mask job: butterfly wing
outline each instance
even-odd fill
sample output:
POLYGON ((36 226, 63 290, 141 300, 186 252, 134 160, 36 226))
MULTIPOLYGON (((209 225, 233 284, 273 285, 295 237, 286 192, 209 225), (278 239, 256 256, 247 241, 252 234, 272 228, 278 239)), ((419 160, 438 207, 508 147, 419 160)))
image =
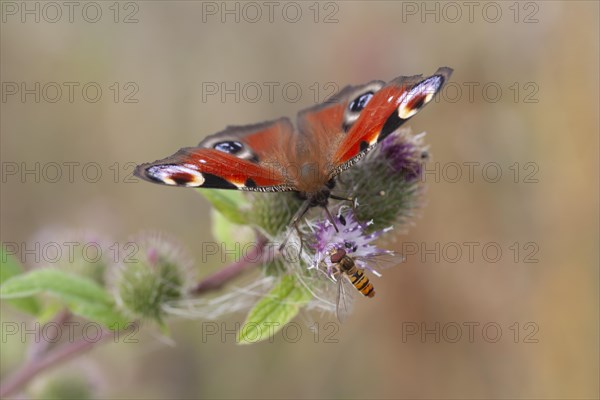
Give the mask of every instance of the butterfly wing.
POLYGON ((349 166, 375 145, 397 129, 430 102, 441 89, 452 73, 452 69, 444 67, 438 69, 434 75, 423 79, 421 75, 406 77, 399 77, 393 80, 374 93, 355 119, 337 148, 332 158, 333 165, 337 166, 340 171, 349 166))
POLYGON ((297 137, 288 118, 282 118, 277 120, 246 126, 231 126, 220 132, 207 137, 196 147, 183 148, 171 156, 154 162, 140 165, 135 169, 135 175, 150 182, 176 186, 208 188, 250 190, 254 191, 291 191, 296 189, 286 174, 286 151, 296 146, 297 137))

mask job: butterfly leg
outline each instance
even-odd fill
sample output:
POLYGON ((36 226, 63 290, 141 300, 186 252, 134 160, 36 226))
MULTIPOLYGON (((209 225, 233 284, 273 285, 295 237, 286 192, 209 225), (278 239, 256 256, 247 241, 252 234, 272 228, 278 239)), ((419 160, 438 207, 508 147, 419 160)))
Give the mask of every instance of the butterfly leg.
POLYGON ((298 257, 300 257, 303 249, 303 246, 304 242, 302 238, 301 232, 299 228, 297 223, 293 225, 297 233, 300 240, 300 247, 298 255, 298 257))
POLYGON ((333 225, 333 226, 338 234, 339 232, 339 230, 333 216, 332 215, 327 207, 328 206, 323 206, 323 207, 325 210, 328 217, 328 218, 333 225))
MULTIPOLYGON (((290 224, 297 232, 301 243, 300 246, 300 254, 302 249, 303 243, 301 233, 298 224, 300 220, 306 213, 310 207, 310 203, 306 200, 297 211, 292 218, 290 224)), ((288 229, 288 231, 285 238, 279 247, 280 253, 284 248, 288 241, 292 233, 292 229, 288 229)))
POLYGON ((300 240, 300 248, 298 254, 299 258, 301 254, 303 249, 303 240, 301 234, 301 232, 298 226, 297 222, 294 222, 290 228, 294 228, 292 229, 288 229, 288 231, 285 238, 279 247, 279 251, 282 252, 290 238, 290 237, 294 230, 296 231, 300 240))

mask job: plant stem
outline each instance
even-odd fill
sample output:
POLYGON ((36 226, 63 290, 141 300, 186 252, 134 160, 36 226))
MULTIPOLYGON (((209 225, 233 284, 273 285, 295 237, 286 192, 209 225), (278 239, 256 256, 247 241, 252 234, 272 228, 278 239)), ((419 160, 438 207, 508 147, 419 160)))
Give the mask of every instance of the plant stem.
POLYGON ((257 241, 255 246, 251 251, 246 254, 239 260, 235 262, 198 282, 190 291, 190 295, 197 296, 206 292, 219 289, 231 280, 243 273, 245 271, 266 261, 268 257, 265 255, 264 251, 267 240, 261 235, 257 234, 257 241))
POLYGON ((63 309, 54 317, 52 321, 40 327, 38 331, 38 338, 42 338, 45 340, 36 340, 30 345, 28 349, 27 356, 29 360, 33 360, 41 358, 53 345, 55 343, 54 338, 46 338, 43 333, 46 326, 50 324, 61 327, 58 329, 62 329, 62 325, 67 322, 72 318, 71 312, 67 309, 63 309))
POLYGON ((92 341, 88 339, 80 339, 65 345, 47 353, 40 357, 31 359, 21 368, 7 378, 0 388, 0 398, 4 398, 14 393, 20 389, 39 373, 44 370, 75 357, 92 348, 97 344, 113 336, 113 331, 102 330, 101 334, 98 340, 92 341))

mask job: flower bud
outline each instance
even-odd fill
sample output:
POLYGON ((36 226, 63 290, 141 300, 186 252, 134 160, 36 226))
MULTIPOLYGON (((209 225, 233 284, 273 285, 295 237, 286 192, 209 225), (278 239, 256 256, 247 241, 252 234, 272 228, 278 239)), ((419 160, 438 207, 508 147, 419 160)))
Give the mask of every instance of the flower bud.
POLYGON ((53 370, 46 374, 35 379, 32 384, 28 387, 27 392, 31 399, 93 399, 106 397, 106 379, 100 368, 96 364, 82 360, 77 360, 73 363, 53 370))
POLYGON ((191 261, 182 250, 180 246, 171 239, 159 234, 143 234, 136 237, 131 241, 137 245, 137 252, 132 256, 133 262, 124 262, 120 269, 116 282, 119 298, 124 308, 136 317, 155 320, 161 324, 164 314, 162 306, 172 301, 179 300, 188 289, 188 285, 194 282, 191 276, 191 261))
POLYGON ((356 210, 356 215, 359 221, 374 221, 368 230, 379 230, 391 225, 406 223, 413 216, 414 210, 418 207, 423 185, 421 175, 424 161, 427 157, 426 148, 422 142, 423 135, 412 135, 409 129, 400 129, 390 135, 362 161, 345 172, 340 180, 342 190, 348 191, 358 201, 359 205, 356 210))

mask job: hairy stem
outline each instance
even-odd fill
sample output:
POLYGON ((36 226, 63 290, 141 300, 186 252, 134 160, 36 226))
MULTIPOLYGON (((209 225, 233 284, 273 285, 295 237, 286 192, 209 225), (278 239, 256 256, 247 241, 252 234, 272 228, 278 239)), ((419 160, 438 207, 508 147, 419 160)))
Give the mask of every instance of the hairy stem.
MULTIPOLYGON (((32 360, 39 359, 52 348, 55 342, 52 337, 47 340, 36 340, 29 346, 27 354, 27 359, 32 360)), ((61 326, 72 318, 71 312, 67 309, 63 309, 57 314, 49 324, 56 326, 61 326)), ((38 337, 44 338, 43 332, 47 324, 44 324, 38 331, 38 337)))
POLYGON ((261 235, 257 234, 257 239, 256 246, 249 252, 243 255, 241 259, 235 262, 198 282, 190 291, 190 295, 197 296, 206 292, 219 289, 245 271, 260 264, 266 260, 267 256, 264 251, 267 240, 261 235))
POLYGON ((26 364, 6 379, 0 388, 0 399, 15 393, 41 372, 60 363, 64 362, 81 354, 93 348, 96 344, 100 343, 113 336, 113 332, 103 329, 98 340, 91 341, 88 339, 80 339, 62 346, 54 350, 30 359, 26 364))

